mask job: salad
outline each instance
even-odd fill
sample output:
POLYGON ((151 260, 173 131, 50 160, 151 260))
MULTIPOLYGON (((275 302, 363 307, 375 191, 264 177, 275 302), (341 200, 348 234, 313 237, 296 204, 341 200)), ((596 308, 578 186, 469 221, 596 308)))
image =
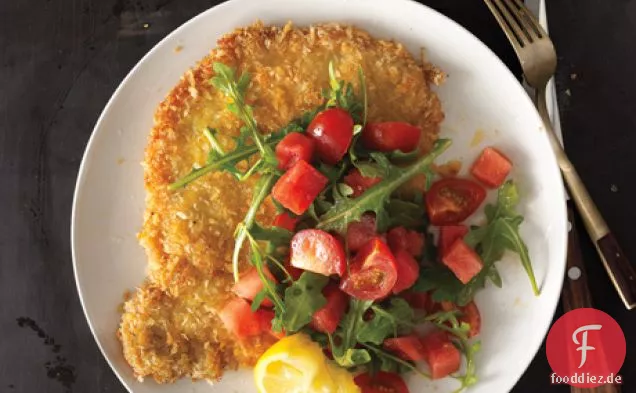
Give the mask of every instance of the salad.
POLYGON ((359 68, 357 92, 350 82, 338 80, 332 63, 329 67, 329 85, 324 88, 324 103, 273 134, 263 135, 244 96, 251 78, 221 63, 215 63, 212 84, 227 96, 229 110, 243 123, 233 151, 225 151, 218 142, 213 128, 204 131, 210 146, 208 162, 169 186, 174 191, 213 171, 227 171, 241 181, 258 176, 249 210, 235 232, 235 247, 233 256, 234 296, 218 314, 223 325, 239 340, 266 332, 281 339, 262 355, 253 371, 259 392, 409 392, 401 375, 412 372, 431 379, 451 377, 459 381, 458 392, 476 383, 475 353, 479 351, 480 313, 472 298, 489 281, 500 288, 503 283, 495 265, 507 250, 517 253, 535 294, 539 293, 526 246, 518 231, 523 219, 515 210, 519 197, 513 180, 507 180, 513 163, 495 147, 486 147, 470 168, 470 177, 440 176, 434 160, 452 144, 449 139, 439 139, 425 155, 419 151, 420 128, 398 121, 367 123, 367 98, 364 72, 359 68), (462 223, 484 204, 488 190, 497 190, 497 202, 485 206, 486 223, 469 227, 462 223), (254 219, 262 204, 271 199, 279 211, 270 227, 261 224, 254 219), (414 178, 425 178, 420 190, 410 187, 414 178))

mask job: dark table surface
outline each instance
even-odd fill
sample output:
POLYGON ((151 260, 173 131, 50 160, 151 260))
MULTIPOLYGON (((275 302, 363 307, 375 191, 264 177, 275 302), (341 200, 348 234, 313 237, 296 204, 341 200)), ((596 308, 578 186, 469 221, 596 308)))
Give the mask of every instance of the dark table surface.
MULTIPOLYGON (((172 1, 168 0, 4 0, 0 5, 0 392, 125 392, 101 355, 90 332, 81 309, 74 282, 70 249, 70 212, 75 181, 82 154, 97 117, 118 84, 139 59, 164 36, 186 20, 217 3, 211 0, 172 1)), ((551 0, 548 9, 551 34, 559 53, 559 69, 556 77, 566 149, 628 256, 636 261, 636 242, 632 242, 630 225, 636 221, 636 186, 632 183, 636 176, 636 57, 632 40, 636 33, 636 0, 551 0)), ((625 379, 624 392, 636 392, 636 311, 627 312, 615 293, 589 241, 583 236, 582 247, 596 307, 612 315, 624 329, 628 345, 627 358, 621 372, 625 379)), ((485 42, 518 74, 519 68, 511 49, 481 1, 451 0, 423 1, 464 25, 485 42)), ((568 387, 549 385, 550 370, 543 347, 513 391, 518 392, 568 392, 568 387)))

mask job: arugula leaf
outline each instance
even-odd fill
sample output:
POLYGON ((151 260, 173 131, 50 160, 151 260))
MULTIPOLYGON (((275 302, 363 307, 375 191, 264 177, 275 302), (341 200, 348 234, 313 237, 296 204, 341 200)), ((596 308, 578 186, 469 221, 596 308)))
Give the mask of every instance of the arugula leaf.
POLYGON ((278 162, 271 146, 264 143, 263 137, 257 127, 257 123, 253 115, 253 108, 245 103, 245 95, 247 87, 249 84, 249 74, 245 73, 240 76, 237 81, 234 69, 220 62, 216 62, 212 65, 216 75, 211 79, 210 83, 225 94, 232 102, 228 105, 228 109, 240 119, 245 124, 241 129, 243 138, 250 137, 261 153, 261 158, 270 168, 276 168, 278 162))
POLYGON ((285 307, 284 312, 278 314, 276 318, 282 319, 282 325, 287 333, 297 332, 311 321, 314 313, 326 305, 327 301, 322 292, 323 288, 327 285, 329 278, 322 275, 310 272, 304 272, 297 281, 293 282, 285 291, 284 301, 285 307))
POLYGON ((372 359, 368 351, 364 349, 352 348, 346 348, 343 346, 337 346, 331 334, 328 334, 329 342, 332 349, 332 355, 337 364, 345 368, 349 368, 363 365, 369 363, 372 359))
POLYGON ((456 278, 454 274, 448 269, 443 266, 436 265, 421 269, 419 278, 411 289, 420 292, 426 292, 431 291, 432 300, 437 302, 446 301, 450 301, 462 305, 466 304, 459 300, 465 289, 464 284, 456 278))
POLYGON ((356 124, 364 123, 366 116, 366 84, 364 81, 364 76, 360 68, 357 75, 362 78, 361 83, 362 99, 358 98, 355 94, 352 83, 337 79, 334 65, 331 61, 329 64, 329 83, 330 89, 323 90, 323 95, 326 100, 325 107, 339 107, 345 109, 350 113, 356 124))
POLYGON ((519 198, 516 187, 512 181, 508 181, 499 188, 497 204, 487 205, 485 211, 488 223, 484 226, 472 228, 469 233, 465 236, 464 241, 478 252, 483 263, 483 269, 464 286, 451 271, 440 265, 422 269, 420 276, 413 289, 420 291, 432 291, 432 298, 436 301, 448 300, 462 306, 471 301, 477 291, 485 286, 486 280, 490 280, 495 286, 502 287, 502 281, 495 265, 502 258, 505 251, 509 250, 518 254, 522 264, 528 275, 535 295, 539 294, 527 248, 519 233, 519 227, 524 218, 515 211, 519 198))
POLYGON ((484 264, 482 271, 467 284, 467 286, 478 287, 483 287, 487 278, 498 286, 502 285, 501 278, 496 270, 495 263, 500 260, 506 250, 517 253, 528 276, 535 296, 540 294, 534 274, 527 247, 519 233, 519 228, 524 218, 515 211, 519 198, 518 191, 515 184, 510 180, 502 185, 498 191, 498 199, 496 205, 486 205, 485 210, 488 222, 486 226, 471 230, 466 237, 466 242, 478 251, 484 264))
POLYGON ((288 246, 293 235, 291 231, 278 227, 274 226, 266 228, 262 227, 258 223, 254 223, 250 232, 253 238, 260 241, 266 241, 277 247, 280 246, 288 246))
MULTIPOLYGON (((267 174, 260 178, 255 188, 250 207, 242 223, 238 225, 235 234, 235 246, 232 259, 234 279, 238 282, 239 276, 239 259, 242 246, 246 238, 250 238, 251 243, 257 243, 249 233, 255 223, 256 213, 265 199, 270 193, 278 177, 272 174, 267 174)), ((259 263, 254 265, 259 272, 262 272, 263 265, 259 263)), ((253 245, 251 250, 258 250, 258 245, 253 245)), ((262 278, 264 275, 258 274, 262 278)), ((262 256, 258 259, 262 260, 262 256)))
POLYGON ((369 344, 361 343, 362 346, 366 348, 374 354, 380 362, 380 369, 383 371, 395 372, 412 371, 426 378, 431 378, 431 376, 421 371, 412 363, 404 360, 378 347, 369 344))
POLYGON ((388 200, 387 209, 389 217, 389 227, 402 226, 411 229, 422 227, 425 222, 424 211, 421 204, 394 198, 388 200))
POLYGON ((363 115, 360 130, 360 132, 367 122, 368 102, 366 79, 362 67, 359 67, 358 70, 359 88, 362 94, 363 115))
POLYGON ((421 158, 410 166, 402 168, 390 165, 389 172, 381 182, 370 188, 357 198, 351 199, 338 193, 334 189, 334 206, 326 213, 321 216, 317 228, 329 231, 335 231, 342 234, 346 232, 348 223, 359 220, 364 212, 373 211, 376 215, 376 224, 379 232, 385 231, 389 223, 388 214, 386 210, 386 206, 392 193, 416 174, 421 172, 432 163, 434 159, 447 149, 451 145, 451 140, 439 139, 429 154, 421 158))
POLYGON ((397 337, 399 333, 406 329, 411 330, 414 326, 414 311, 404 299, 400 298, 392 298, 389 307, 383 308, 377 305, 372 305, 371 308, 374 313, 374 317, 369 321, 364 321, 361 325, 357 332, 356 338, 358 342, 365 343, 372 343, 380 346, 388 336, 397 337))
POLYGON ((357 343, 357 332, 364 322, 363 317, 365 313, 372 305, 374 301, 367 301, 351 298, 348 311, 343 317, 336 332, 334 334, 338 339, 336 342, 330 334, 329 336, 332 353, 335 361, 343 367, 350 367, 361 364, 352 364, 356 361, 360 361, 368 359, 365 355, 355 351, 357 343))
MULTIPOLYGON (((225 154, 216 139, 216 133, 214 129, 208 128, 203 131, 211 144, 211 148, 206 165, 200 168, 193 169, 189 174, 179 179, 168 186, 168 190, 175 190, 183 187, 203 176, 209 173, 219 170, 223 170, 228 171, 240 180, 246 179, 245 174, 235 169, 236 165, 251 158, 251 157, 259 152, 258 147, 254 145, 247 145, 242 137, 236 138, 236 147, 231 151, 225 154)), ((272 148, 277 144, 288 134, 292 132, 302 132, 305 130, 300 125, 299 120, 289 123, 289 124, 275 132, 264 137, 264 142, 272 148)))

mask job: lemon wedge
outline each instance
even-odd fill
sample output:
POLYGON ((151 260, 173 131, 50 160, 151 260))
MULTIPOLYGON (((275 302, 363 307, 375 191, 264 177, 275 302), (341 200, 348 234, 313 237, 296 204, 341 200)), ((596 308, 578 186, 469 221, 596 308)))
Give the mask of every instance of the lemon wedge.
POLYGON ((296 334, 282 339, 267 350, 259 359, 254 369, 255 382, 259 393, 359 393, 360 389, 354 382, 351 374, 330 361, 324 354, 319 345, 314 342, 307 336, 303 334, 296 334))

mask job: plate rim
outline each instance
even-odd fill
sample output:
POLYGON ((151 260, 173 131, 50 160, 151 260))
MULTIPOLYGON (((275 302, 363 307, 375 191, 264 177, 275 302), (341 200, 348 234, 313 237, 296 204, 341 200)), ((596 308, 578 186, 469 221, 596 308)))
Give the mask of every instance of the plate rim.
MULTIPOLYGON (((162 46, 200 19, 206 18, 208 14, 221 10, 237 3, 243 3, 248 4, 258 2, 263 0, 226 0, 195 15, 171 31, 159 41, 135 64, 121 81, 108 100, 101 112, 92 130, 84 150, 78 172, 72 201, 70 233, 71 247, 71 253, 75 283, 83 313, 92 335, 102 356, 106 361, 112 371, 128 392, 133 393, 133 389, 119 372, 112 360, 107 355, 103 344, 90 317, 84 297, 78 271, 77 250, 77 228, 78 206, 81 199, 81 190, 86 177, 88 159, 93 151, 97 147, 96 141, 99 130, 107 114, 128 83, 162 46)), ((549 164, 558 174, 558 191, 562 213, 563 231, 556 231, 562 237, 563 255, 558 258, 562 261, 558 270, 560 279, 557 284, 558 293, 549 311, 552 318, 546 319, 546 323, 540 326, 543 338, 533 347, 532 356, 528 359, 522 359, 525 364, 523 371, 517 378, 511 381, 512 385, 506 387, 507 392, 517 384, 539 352, 541 345, 547 334, 558 305, 565 275, 567 256, 567 214, 565 189, 555 155, 550 148, 548 156, 549 164)), ((466 28, 451 18, 427 5, 418 2, 414 0, 391 0, 418 6, 444 20, 448 24, 470 37, 479 48, 501 66, 507 76, 516 79, 514 75, 501 59, 482 41, 466 28)), ((542 124, 541 119, 531 99, 520 83, 514 88, 519 90, 535 110, 532 115, 542 124)), ((542 126, 543 139, 547 140, 546 129, 542 126)), ((317 0, 298 0, 296 1, 313 2, 317 0)), ((204 57, 206 53, 202 53, 200 58, 204 57)), ((371 0, 378 2, 383 0, 371 0)))

